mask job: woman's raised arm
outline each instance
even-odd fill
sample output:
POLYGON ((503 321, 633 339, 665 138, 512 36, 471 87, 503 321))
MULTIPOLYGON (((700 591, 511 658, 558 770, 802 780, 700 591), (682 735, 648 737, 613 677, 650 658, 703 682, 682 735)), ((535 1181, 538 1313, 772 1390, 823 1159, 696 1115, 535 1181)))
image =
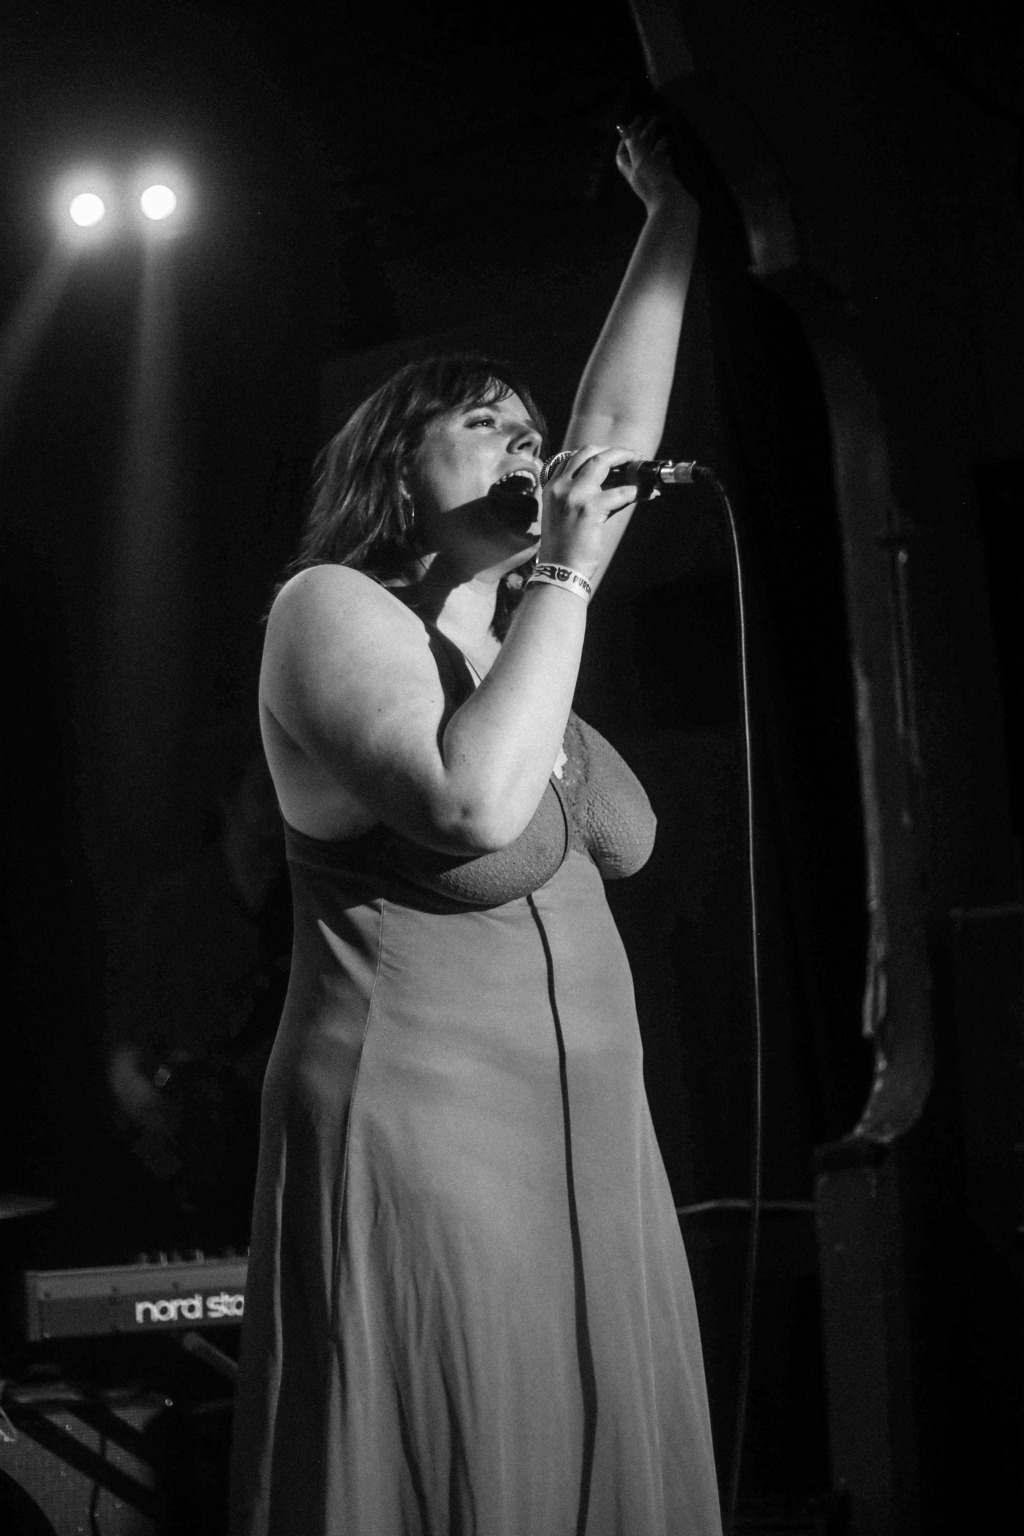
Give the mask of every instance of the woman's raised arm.
MULTIPOLYGON (((575 399, 564 446, 571 449, 586 443, 610 443, 630 448, 639 459, 655 456, 662 438, 697 241, 700 209, 672 171, 667 144, 657 122, 636 123, 623 132, 616 158, 621 173, 646 206, 647 217, 615 299, 585 369, 575 399)), ((616 517, 607 537, 606 566, 629 520, 629 511, 616 517)))

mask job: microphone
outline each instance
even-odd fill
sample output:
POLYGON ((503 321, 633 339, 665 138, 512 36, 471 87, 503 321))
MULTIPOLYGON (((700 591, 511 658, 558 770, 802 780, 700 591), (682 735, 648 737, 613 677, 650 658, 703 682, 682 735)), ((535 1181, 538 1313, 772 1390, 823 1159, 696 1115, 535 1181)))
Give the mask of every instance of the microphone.
MULTIPOLYGON (((658 487, 693 483, 694 478, 710 473, 697 461, 635 460, 611 467, 602 483, 603 489, 624 485, 636 485, 642 496, 649 497, 658 487)), ((541 468, 540 481, 542 488, 564 466, 576 450, 563 450, 545 461, 541 468)))

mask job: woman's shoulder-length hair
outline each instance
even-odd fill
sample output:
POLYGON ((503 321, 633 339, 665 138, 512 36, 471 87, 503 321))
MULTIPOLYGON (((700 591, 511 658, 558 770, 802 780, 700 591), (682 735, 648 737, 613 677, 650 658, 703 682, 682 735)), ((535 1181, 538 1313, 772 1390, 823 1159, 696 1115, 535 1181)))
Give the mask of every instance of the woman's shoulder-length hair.
POLYGON ((289 575, 314 564, 335 563, 350 565, 384 580, 406 573, 415 557, 402 483, 433 419, 452 410, 495 403, 514 394, 520 397, 543 436, 546 427, 532 395, 515 370, 503 362, 477 354, 435 355, 404 365, 358 407, 317 459, 312 502, 297 555, 289 567, 289 575))

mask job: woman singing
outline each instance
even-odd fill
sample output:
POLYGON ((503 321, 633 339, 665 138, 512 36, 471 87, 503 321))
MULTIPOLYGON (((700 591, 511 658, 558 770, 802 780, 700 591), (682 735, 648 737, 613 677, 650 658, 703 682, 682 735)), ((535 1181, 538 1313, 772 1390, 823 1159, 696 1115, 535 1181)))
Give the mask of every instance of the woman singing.
POLYGON ((290 986, 266 1084, 233 1463, 234 1536, 714 1536, 721 1530, 697 1324, 675 1210, 643 1093, 640 1041, 627 959, 604 898, 603 881, 635 872, 651 852, 655 821, 641 786, 610 746, 571 712, 590 596, 623 534, 635 489, 602 487, 611 466, 656 452, 662 432, 696 237, 697 208, 673 176, 664 144, 650 124, 624 132, 616 161, 648 211, 644 229, 578 391, 566 444, 574 453, 541 493, 542 422, 527 389, 502 366, 479 358, 437 357, 401 370, 359 408, 328 449, 301 552, 269 618, 259 701, 265 745, 287 831, 296 931, 290 986))

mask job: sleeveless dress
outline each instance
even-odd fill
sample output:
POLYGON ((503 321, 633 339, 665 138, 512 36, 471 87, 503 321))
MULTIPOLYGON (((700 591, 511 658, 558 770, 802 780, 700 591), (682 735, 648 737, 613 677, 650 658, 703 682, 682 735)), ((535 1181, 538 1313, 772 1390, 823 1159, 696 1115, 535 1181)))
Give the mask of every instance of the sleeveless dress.
MULTIPOLYGON (((640 784, 607 742, 571 716, 560 762, 529 827, 510 848, 468 861, 428 852, 381 828, 345 843, 327 843, 286 828, 296 930, 289 991, 267 1076, 233 1447, 232 1536, 718 1536, 721 1530, 697 1319, 677 1218, 644 1096, 640 1037, 627 958, 604 897, 603 881, 640 868, 653 845, 654 817, 640 784)), ((462 654, 435 629, 430 641, 451 710, 474 686, 462 654)))

